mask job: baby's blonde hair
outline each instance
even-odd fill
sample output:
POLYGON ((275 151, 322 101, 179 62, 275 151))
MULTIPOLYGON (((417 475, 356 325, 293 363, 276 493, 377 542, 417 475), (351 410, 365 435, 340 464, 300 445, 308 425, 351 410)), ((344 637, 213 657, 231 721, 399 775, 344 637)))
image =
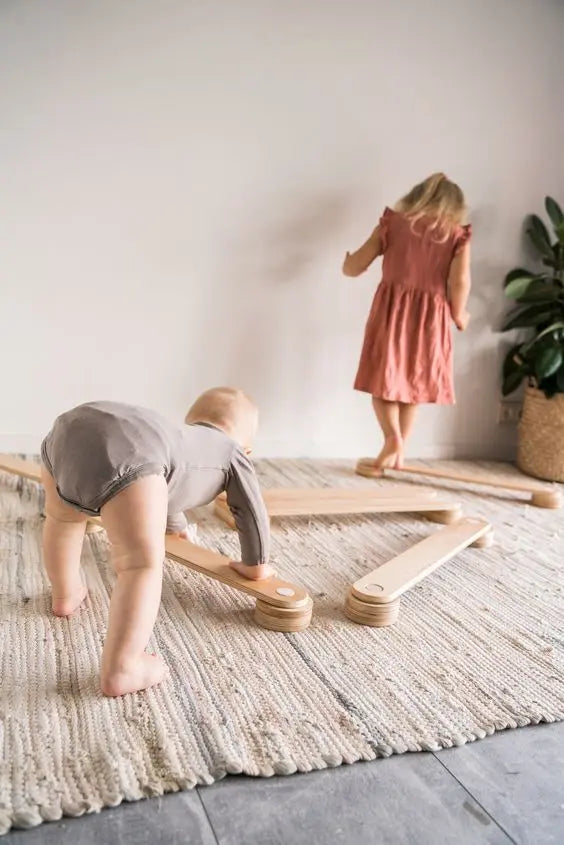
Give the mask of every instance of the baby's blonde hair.
POLYGON ((185 424, 202 423, 207 423, 222 430, 231 437, 245 447, 250 447, 256 430, 258 419, 258 410, 250 398, 241 390, 229 387, 215 387, 206 391, 199 396, 187 412, 185 419, 185 424))
POLYGON ((422 182, 413 187, 395 206, 395 210, 405 214, 410 220, 413 228, 417 221, 424 217, 432 218, 431 228, 437 229, 441 240, 446 240, 455 228, 463 222, 466 214, 466 206, 464 194, 459 186, 448 179, 444 173, 434 173, 422 182))

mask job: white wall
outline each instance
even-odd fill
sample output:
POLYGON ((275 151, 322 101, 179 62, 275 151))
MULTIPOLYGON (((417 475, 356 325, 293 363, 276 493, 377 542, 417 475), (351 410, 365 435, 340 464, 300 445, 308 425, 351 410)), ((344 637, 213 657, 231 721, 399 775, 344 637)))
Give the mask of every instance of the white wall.
POLYGON ((272 455, 355 455, 374 452, 378 439, 366 396, 351 391, 365 320, 380 267, 358 281, 340 277, 342 254, 367 236, 384 206, 434 169, 444 170, 466 189, 475 225, 473 323, 467 335, 456 338, 457 408, 425 408, 410 451, 415 455, 500 456, 511 453, 512 431, 496 425, 501 337, 495 331, 505 306, 499 289, 505 271, 521 259, 522 219, 551 192, 564 201, 562 89, 564 6, 556 0, 230 0, 5 0, 0 7, 1 398, 0 450, 34 449, 58 411, 91 398, 113 398, 147 404, 179 418, 195 393, 215 383, 236 383, 254 394, 263 411, 259 452, 272 455))

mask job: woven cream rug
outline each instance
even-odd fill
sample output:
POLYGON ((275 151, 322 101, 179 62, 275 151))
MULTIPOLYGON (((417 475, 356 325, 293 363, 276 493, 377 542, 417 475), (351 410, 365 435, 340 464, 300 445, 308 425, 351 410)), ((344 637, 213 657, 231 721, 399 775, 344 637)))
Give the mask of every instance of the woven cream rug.
MULTIPOLYGON (((0 721, 2 756, 0 763, 0 830, 93 811, 128 800, 209 783, 231 772, 264 776, 323 768, 408 751, 435 750, 472 741, 498 730, 564 718, 564 512, 534 509, 513 495, 450 491, 453 498, 462 499, 467 513, 488 517, 496 529, 496 543, 490 550, 467 549, 404 597, 398 624, 389 629, 367 629, 346 621, 341 607, 349 583, 440 527, 408 515, 280 520, 273 531, 273 554, 279 573, 307 587, 315 601, 313 624, 306 633, 287 635, 263 631, 252 622, 250 599, 171 562, 166 566, 162 606, 153 643, 171 667, 171 679, 160 688, 118 700, 103 699, 98 689, 98 664, 106 623, 111 580, 104 534, 87 538, 83 561, 90 592, 89 607, 70 621, 51 616, 47 588, 40 566, 40 490, 35 484, 2 473, 0 480, 0 721)), ((258 467, 265 486, 343 485, 370 488, 375 482, 353 476, 350 463, 264 462, 258 467)), ((236 555, 236 537, 205 510, 200 512, 202 542, 226 554, 236 555)))

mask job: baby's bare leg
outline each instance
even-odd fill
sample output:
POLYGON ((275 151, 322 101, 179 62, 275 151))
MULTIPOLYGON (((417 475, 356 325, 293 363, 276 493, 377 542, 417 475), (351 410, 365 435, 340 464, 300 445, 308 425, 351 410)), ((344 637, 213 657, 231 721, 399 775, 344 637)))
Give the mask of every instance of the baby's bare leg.
POLYGON ((161 658, 145 652, 157 615, 161 596, 168 498, 167 484, 164 477, 155 475, 141 478, 119 493, 102 508, 101 518, 111 544, 112 561, 117 577, 111 599, 108 630, 102 658, 101 687, 105 695, 114 696, 145 689, 162 681, 169 672, 161 658))
POLYGON ((54 479, 43 465, 42 467, 42 481, 45 491, 45 507, 46 517, 43 532, 43 541, 42 548, 44 565, 52 587, 52 609, 57 616, 70 616, 78 609, 86 596, 87 590, 81 575, 80 562, 82 546, 88 517, 66 504, 58 494, 54 479))

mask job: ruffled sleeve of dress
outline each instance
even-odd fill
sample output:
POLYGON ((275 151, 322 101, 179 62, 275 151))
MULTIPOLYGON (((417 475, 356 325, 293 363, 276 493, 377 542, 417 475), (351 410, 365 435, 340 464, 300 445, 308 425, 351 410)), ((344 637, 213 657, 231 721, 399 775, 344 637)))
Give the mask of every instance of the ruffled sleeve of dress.
POLYGON ((389 243, 390 225, 394 212, 388 207, 386 207, 379 221, 378 227, 382 248, 382 254, 386 251, 389 243))
POLYGON ((454 255, 457 255, 470 240, 472 233, 472 229, 471 224, 464 225, 466 226, 461 226, 455 240, 454 255))

